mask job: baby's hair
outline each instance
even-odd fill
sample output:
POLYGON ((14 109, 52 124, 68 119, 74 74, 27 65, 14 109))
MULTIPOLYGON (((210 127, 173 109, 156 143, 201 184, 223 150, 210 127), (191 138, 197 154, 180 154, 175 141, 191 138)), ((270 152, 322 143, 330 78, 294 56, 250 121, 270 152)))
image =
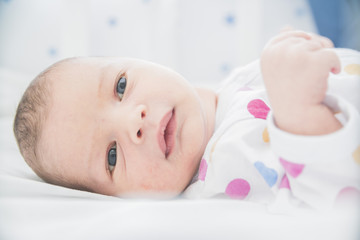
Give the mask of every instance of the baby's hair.
POLYGON ((47 118, 52 102, 51 93, 52 83, 57 76, 54 72, 61 64, 77 59, 75 58, 67 58, 52 65, 39 74, 29 85, 25 91, 18 105, 14 121, 13 128, 14 134, 21 154, 26 162, 40 178, 47 182, 59 185, 67 185, 61 182, 59 172, 52 172, 50 173, 46 166, 47 164, 45 159, 42 159, 41 152, 37 149, 42 132, 44 123, 47 118))
POLYGON ((18 105, 14 121, 13 130, 20 152, 28 165, 34 170, 36 174, 43 178, 42 171, 38 158, 37 147, 41 133, 43 124, 46 117, 51 99, 50 98, 50 81, 47 80, 48 73, 54 68, 51 65, 50 67, 38 75, 30 84, 24 93, 18 105))

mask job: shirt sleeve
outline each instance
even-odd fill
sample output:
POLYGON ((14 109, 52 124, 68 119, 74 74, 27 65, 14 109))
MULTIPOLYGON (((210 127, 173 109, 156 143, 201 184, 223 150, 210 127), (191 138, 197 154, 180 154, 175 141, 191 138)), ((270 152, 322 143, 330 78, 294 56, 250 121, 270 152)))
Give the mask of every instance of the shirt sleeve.
POLYGON ((339 113, 338 118, 343 125, 341 129, 330 134, 315 136, 308 136, 291 134, 280 129, 276 126, 272 113, 270 111, 267 121, 271 147, 281 164, 289 181, 290 189, 294 196, 309 205, 318 209, 331 209, 340 196, 346 189, 351 189, 360 193, 360 125, 360 117, 359 113, 354 106, 345 100, 337 96, 331 95, 327 95, 324 102, 330 108, 339 113))

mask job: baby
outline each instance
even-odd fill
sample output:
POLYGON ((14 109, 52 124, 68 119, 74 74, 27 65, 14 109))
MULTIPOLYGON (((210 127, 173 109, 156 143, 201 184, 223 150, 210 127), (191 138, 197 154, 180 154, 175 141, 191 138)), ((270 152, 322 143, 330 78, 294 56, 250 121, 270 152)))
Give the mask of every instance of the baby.
POLYGON ((19 104, 14 123, 14 132, 21 152, 28 165, 46 182, 67 187, 115 196, 133 196, 137 194, 165 194, 173 197, 181 193, 190 198, 222 196, 259 202, 274 203, 280 198, 314 207, 331 206, 342 192, 359 192, 360 146, 359 88, 359 53, 351 50, 333 51, 330 39, 300 31, 285 31, 271 39, 264 49, 260 60, 234 71, 232 75, 224 81, 217 92, 191 86, 182 76, 167 68, 153 63, 133 59, 92 57, 67 59, 54 64, 39 75, 29 86, 19 104), (337 92, 328 87, 328 76, 338 81, 345 79, 336 85, 337 92), (352 61, 348 68, 342 71, 340 61, 352 61))

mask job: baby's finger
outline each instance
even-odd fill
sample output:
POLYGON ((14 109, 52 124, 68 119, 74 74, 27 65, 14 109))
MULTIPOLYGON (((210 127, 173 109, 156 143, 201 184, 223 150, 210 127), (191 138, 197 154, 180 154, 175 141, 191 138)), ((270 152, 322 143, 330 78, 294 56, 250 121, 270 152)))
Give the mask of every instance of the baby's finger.
POLYGON ((323 47, 328 48, 333 48, 334 46, 333 42, 328 38, 327 37, 319 36, 320 38, 321 44, 322 42, 323 47))
POLYGON ((285 39, 291 38, 292 37, 299 38, 303 38, 309 40, 311 39, 311 35, 308 33, 303 31, 297 30, 295 31, 286 31, 281 33, 271 40, 271 42, 274 44, 283 41, 285 39))
POLYGON ((341 64, 339 58, 335 53, 335 52, 328 49, 324 49, 320 51, 319 52, 321 60, 320 63, 323 64, 323 67, 328 69, 328 71, 333 73, 336 74, 340 73, 341 69, 341 64))
POLYGON ((313 39, 311 40, 304 40, 304 42, 302 42, 303 45, 306 50, 314 51, 317 50, 324 48, 323 47, 322 43, 319 41, 313 40, 313 39))
POLYGON ((333 48, 334 46, 333 42, 328 38, 326 37, 315 34, 311 34, 313 40, 319 41, 321 44, 323 48, 333 48))
POLYGON ((280 33, 284 32, 293 31, 294 29, 292 26, 288 25, 287 25, 281 29, 280 32, 280 33))

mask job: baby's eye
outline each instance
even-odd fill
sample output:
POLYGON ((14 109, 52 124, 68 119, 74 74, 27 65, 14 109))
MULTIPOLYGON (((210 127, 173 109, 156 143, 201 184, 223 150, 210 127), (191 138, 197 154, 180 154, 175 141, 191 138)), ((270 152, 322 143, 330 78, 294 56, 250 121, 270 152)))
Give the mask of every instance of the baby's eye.
POLYGON ((116 147, 117 146, 113 146, 112 149, 111 147, 108 153, 108 167, 111 173, 115 167, 117 158, 116 147))
POLYGON ((121 77, 118 82, 117 84, 116 91, 118 95, 120 98, 120 100, 122 100, 126 87, 127 81, 125 77, 121 77))

